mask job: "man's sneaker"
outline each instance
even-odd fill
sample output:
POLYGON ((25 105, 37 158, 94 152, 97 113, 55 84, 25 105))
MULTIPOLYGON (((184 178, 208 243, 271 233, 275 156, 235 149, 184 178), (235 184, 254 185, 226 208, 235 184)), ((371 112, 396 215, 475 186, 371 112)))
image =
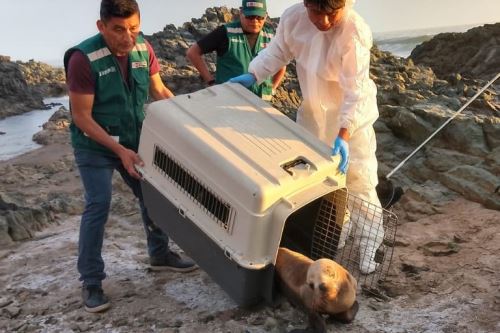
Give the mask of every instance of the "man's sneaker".
POLYGON ((193 261, 189 259, 182 259, 179 254, 174 252, 170 251, 164 256, 160 257, 150 257, 150 266, 151 270, 158 271, 167 270, 179 272, 189 272, 195 270, 197 267, 193 261))
POLYGON ((82 288, 82 296, 85 309, 88 312, 95 313, 104 311, 111 307, 108 298, 104 294, 102 289, 100 286, 92 285, 84 285, 82 288))

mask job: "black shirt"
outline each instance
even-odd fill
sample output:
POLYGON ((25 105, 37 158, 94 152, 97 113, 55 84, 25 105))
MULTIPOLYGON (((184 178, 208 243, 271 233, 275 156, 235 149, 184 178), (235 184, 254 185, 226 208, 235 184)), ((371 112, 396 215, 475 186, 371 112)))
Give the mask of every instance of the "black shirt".
POLYGON ((198 45, 204 54, 216 51, 218 56, 222 56, 228 51, 229 45, 229 41, 226 28, 224 26, 220 26, 205 36, 197 42, 198 45))

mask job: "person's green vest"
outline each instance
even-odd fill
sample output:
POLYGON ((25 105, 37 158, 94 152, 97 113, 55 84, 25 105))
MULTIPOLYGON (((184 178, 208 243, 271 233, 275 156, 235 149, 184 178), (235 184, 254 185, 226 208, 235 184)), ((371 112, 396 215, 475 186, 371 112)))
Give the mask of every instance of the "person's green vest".
MULTIPOLYGON (((235 21, 225 25, 229 42, 228 51, 222 56, 217 56, 216 73, 216 83, 223 83, 234 77, 248 72, 248 67, 250 63, 262 49, 264 49, 274 36, 274 32, 272 28, 265 24, 259 35, 254 48, 255 49, 251 50, 246 37, 242 29, 240 21, 235 21)), ((272 96, 272 79, 269 77, 259 85, 253 84, 249 89, 264 100, 271 100, 272 96)))
MULTIPOLYGON (((66 72, 70 55, 78 49, 88 58, 95 83, 95 91, 92 112, 93 119, 111 136, 124 146, 135 151, 138 149, 141 127, 145 116, 144 111, 144 105, 148 97, 150 80, 149 71, 149 55, 146 43, 142 35, 138 36, 134 49, 129 53, 128 70, 128 85, 123 79, 118 62, 107 46, 101 34, 98 34, 67 50, 64 56, 64 64, 66 72)), ((73 122, 70 127, 72 146, 76 148, 114 155, 112 151, 91 139, 76 126, 73 122)))

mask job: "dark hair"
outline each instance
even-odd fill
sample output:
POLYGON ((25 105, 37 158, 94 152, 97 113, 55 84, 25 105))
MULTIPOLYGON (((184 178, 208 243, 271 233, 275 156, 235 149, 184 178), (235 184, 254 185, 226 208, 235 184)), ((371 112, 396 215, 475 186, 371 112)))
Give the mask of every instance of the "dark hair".
POLYGON ((126 18, 130 17, 134 14, 140 14, 139 7, 136 0, 102 0, 100 7, 100 19, 103 21, 107 21, 113 17, 126 18))
POLYGON ((345 6, 346 0, 304 0, 304 4, 316 6, 318 10, 322 11, 329 12, 342 8, 345 6))

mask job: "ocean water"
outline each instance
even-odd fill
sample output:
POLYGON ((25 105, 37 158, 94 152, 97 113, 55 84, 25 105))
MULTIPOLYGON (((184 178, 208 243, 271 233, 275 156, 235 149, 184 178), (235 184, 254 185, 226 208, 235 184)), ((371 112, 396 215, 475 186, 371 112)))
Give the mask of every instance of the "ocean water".
POLYGON ((35 110, 19 115, 8 117, 0 121, 0 131, 6 134, 0 134, 0 161, 9 159, 40 147, 41 146, 32 140, 32 136, 36 133, 42 130, 42 125, 62 106, 69 108, 69 96, 53 98, 44 98, 44 104, 57 103, 62 104, 51 107, 49 110, 35 110))
POLYGON ((464 32, 478 25, 463 25, 459 26, 441 27, 424 29, 400 31, 396 31, 380 33, 374 33, 374 42, 381 50, 390 52, 396 56, 405 58, 409 56, 414 48, 418 45, 430 39, 437 34, 447 32, 464 32))

